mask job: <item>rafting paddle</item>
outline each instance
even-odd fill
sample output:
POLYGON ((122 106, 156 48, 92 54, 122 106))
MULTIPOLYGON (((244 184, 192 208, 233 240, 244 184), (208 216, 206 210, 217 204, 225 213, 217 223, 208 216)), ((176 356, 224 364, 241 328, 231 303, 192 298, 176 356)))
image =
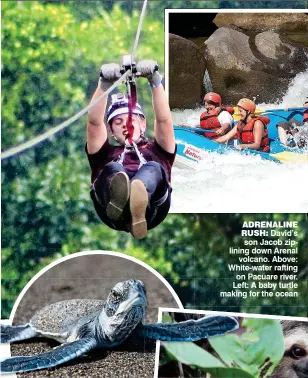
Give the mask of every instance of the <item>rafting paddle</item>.
MULTIPOLYGON (((204 134, 205 132, 209 132, 213 133, 213 129, 204 129, 197 127, 190 127, 189 125, 185 124, 180 124, 178 125, 174 125, 174 128, 182 128, 184 129, 192 132, 204 134)), ((217 135, 218 138, 221 135, 217 135)))
MULTIPOLYGON (((257 108, 254 114, 257 115, 264 114, 262 113, 267 113, 271 112, 272 113, 285 111, 284 112, 298 111, 302 111, 308 108, 307 106, 302 106, 304 107, 297 107, 285 108, 267 109, 263 109, 257 108)), ((234 107, 234 112, 233 116, 236 121, 238 121, 240 117, 240 116, 238 112, 238 107, 234 107)))
MULTIPOLYGON (((294 111, 300 111, 307 110, 308 108, 308 106, 305 106, 301 107, 297 107, 285 108, 267 109, 256 109, 255 114, 260 114, 270 112, 279 112, 283 111, 287 112, 294 111)), ((237 113, 236 115, 238 115, 237 113)))

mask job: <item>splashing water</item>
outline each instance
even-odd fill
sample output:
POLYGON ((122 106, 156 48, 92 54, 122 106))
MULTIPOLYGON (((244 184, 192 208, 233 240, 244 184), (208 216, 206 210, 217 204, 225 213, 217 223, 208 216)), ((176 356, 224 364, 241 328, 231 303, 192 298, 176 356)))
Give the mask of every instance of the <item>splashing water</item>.
MULTIPOLYGON (((171 212, 176 213, 222 213, 252 212, 259 213, 277 213, 308 212, 308 202, 307 187, 304 183, 304 178, 308 176, 308 163, 288 163, 278 164, 271 161, 263 160, 258 156, 244 156, 232 151, 226 155, 212 153, 198 165, 197 169, 189 168, 181 169, 174 166, 173 170, 172 185, 174 189, 171 208, 171 212)), ((281 102, 274 104, 258 104, 257 107, 266 109, 292 107, 302 105, 308 94, 308 69, 294 78, 281 102)), ((192 127, 199 126, 199 118, 203 108, 199 107, 194 109, 176 110, 172 112, 174 124, 186 124, 192 127)))
POLYGON ((298 106, 302 107, 305 101, 308 96, 308 70, 305 71, 300 73, 295 76, 295 77, 291 82, 281 102, 277 102, 276 104, 267 104, 263 103, 257 105, 257 107, 269 109, 274 108, 289 108, 298 106))
POLYGON ((288 106, 291 107, 295 105, 293 104, 303 104, 306 99, 308 96, 308 70, 306 70, 306 71, 299 74, 294 78, 290 86, 289 87, 287 92, 283 98, 281 105, 284 107, 288 106))

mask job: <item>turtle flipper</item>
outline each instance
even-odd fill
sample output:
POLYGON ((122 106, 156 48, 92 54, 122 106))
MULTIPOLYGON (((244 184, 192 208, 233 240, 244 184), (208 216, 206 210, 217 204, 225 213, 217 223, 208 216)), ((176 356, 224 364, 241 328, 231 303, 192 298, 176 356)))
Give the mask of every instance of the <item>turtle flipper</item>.
POLYGON ((24 340, 27 339, 34 337, 38 334, 37 333, 33 327, 29 324, 24 324, 26 325, 16 326, 12 326, 0 325, 0 339, 1 343, 7 343, 24 340))
POLYGON ((53 367, 57 365, 62 364, 68 361, 80 356, 90 350, 95 348, 97 345, 95 338, 83 338, 85 339, 80 339, 71 343, 61 345, 50 351, 34 356, 21 356, 9 358, 1 362, 1 373, 22 372, 43 369, 53 367))
POLYGON ((190 320, 177 323, 158 323, 154 325, 142 325, 137 328, 138 334, 146 338, 157 340, 170 341, 196 341, 205 338, 221 335, 227 332, 237 329, 239 325, 236 319, 230 316, 208 316, 197 320, 190 320))

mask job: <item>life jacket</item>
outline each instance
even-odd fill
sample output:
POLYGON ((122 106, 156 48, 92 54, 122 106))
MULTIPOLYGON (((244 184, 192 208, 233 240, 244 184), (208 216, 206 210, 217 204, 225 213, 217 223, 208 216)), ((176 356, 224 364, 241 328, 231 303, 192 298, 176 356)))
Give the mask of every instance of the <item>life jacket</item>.
POLYGON ((308 109, 305 109, 303 113, 303 120, 304 124, 306 122, 308 122, 308 109))
MULTIPOLYGON (((200 127, 203 129, 210 129, 214 131, 212 132, 206 132, 205 131, 204 136, 210 139, 213 139, 218 137, 218 136, 215 131, 216 131, 222 127, 218 118, 219 114, 223 111, 228 111, 232 116, 235 110, 231 107, 225 107, 220 109, 220 111, 214 110, 210 114, 206 112, 203 112, 200 117, 200 127)), ((227 133, 230 130, 226 130, 227 133)), ((231 125, 230 128, 231 130, 231 125)))
POLYGON ((249 122, 245 123, 241 121, 238 122, 237 127, 237 138, 240 142, 242 144, 250 144, 254 143, 254 136, 253 132, 255 121, 260 120, 264 125, 264 130, 260 146, 259 151, 265 152, 269 152, 270 150, 270 146, 268 134, 267 126, 270 122, 269 118, 264 116, 260 116, 258 117, 252 118, 249 122))

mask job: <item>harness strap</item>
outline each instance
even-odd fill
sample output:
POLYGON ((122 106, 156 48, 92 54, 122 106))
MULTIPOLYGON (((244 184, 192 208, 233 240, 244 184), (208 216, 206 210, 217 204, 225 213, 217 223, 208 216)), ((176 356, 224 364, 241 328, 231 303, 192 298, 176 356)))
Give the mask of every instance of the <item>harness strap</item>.
POLYGON ((143 165, 147 163, 147 161, 144 157, 142 153, 139 151, 138 147, 134 141, 133 140, 131 144, 128 143, 128 141, 125 141, 125 145, 124 149, 119 158, 117 161, 117 162, 123 166, 125 158, 125 154, 130 151, 134 150, 140 162, 138 168, 139 170, 143 165))
POLYGON ((142 165, 146 164, 147 162, 147 161, 144 157, 142 153, 139 151, 138 147, 135 142, 132 141, 133 148, 134 148, 137 155, 139 159, 140 163, 138 169, 140 169, 142 165))
POLYGON ((125 144, 124 150, 123 151, 119 157, 117 161, 117 162, 123 166, 125 155, 128 150, 131 150, 131 148, 130 148, 125 144))
POLYGON ((200 117, 200 121, 206 120, 210 118, 217 117, 216 113, 214 116, 214 114, 212 115, 207 115, 201 118, 200 117))
POLYGON ((135 108, 137 101, 137 93, 136 86, 135 82, 131 79, 126 82, 128 99, 128 117, 126 123, 126 127, 128 132, 128 136, 127 138, 130 144, 133 142, 134 128, 132 120, 133 111, 135 108))
POLYGON ((103 204, 97 194, 95 189, 94 182, 91 188, 91 191, 92 189, 95 197, 95 198, 100 206, 103 207, 104 207, 103 204))
POLYGON ((153 205, 158 206, 162 205, 167 199, 169 194, 169 188, 168 188, 163 196, 159 199, 153 202, 153 205))

